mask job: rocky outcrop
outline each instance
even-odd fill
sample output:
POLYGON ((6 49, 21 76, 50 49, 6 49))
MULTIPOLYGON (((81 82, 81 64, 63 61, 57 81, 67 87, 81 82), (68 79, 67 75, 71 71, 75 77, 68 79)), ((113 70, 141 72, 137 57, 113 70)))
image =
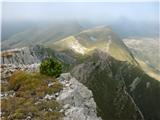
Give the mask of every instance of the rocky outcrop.
POLYGON ((86 87, 82 84, 78 82, 75 78, 70 75, 70 73, 63 73, 65 74, 61 74, 61 75, 58 79, 64 86, 63 90, 59 93, 58 97, 56 98, 59 103, 63 106, 63 109, 60 111, 63 111, 65 116, 64 115, 64 120, 101 120, 101 118, 99 117, 97 117, 96 104, 93 98, 93 95, 91 91, 86 87))
MULTIPOLYGON (((86 87, 68 73, 64 73, 58 78, 57 78, 62 85, 63 83, 63 90, 58 93, 55 93, 51 95, 46 94, 46 95, 43 100, 49 99, 50 100, 55 100, 60 103, 60 104, 62 107, 63 108, 59 111, 64 113, 64 120, 101 120, 101 118, 97 116, 97 107, 95 101, 94 101, 92 92, 86 87)), ((8 81, 5 79, 7 79, 11 76, 14 71, 21 70, 25 71, 32 72, 38 71, 39 65, 40 64, 36 64, 26 65, 16 66, 12 64, 7 64, 9 65, 5 65, 1 66, 2 68, 1 74, 2 84, 4 84, 8 81)), ((2 92, 1 95, 1 99, 14 96, 16 94, 12 91, 7 91, 9 92, 2 92)), ((49 87, 53 84, 48 84, 48 88, 49 87)))
POLYGON ((49 48, 45 48, 44 46, 37 45, 35 46, 26 47, 20 48, 12 49, 4 51, 1 52, 1 64, 11 64, 16 66, 23 65, 29 65, 37 63, 39 63, 44 59, 48 58, 49 57, 55 58, 63 62, 64 63, 68 64, 72 64, 72 63, 76 62, 76 60, 70 56, 65 53, 56 51, 49 48))
POLYGON ((1 78, 2 82, 9 78, 11 76, 13 72, 18 71, 22 71, 35 72, 39 71, 39 65, 41 64, 37 63, 33 63, 35 64, 25 65, 17 65, 17 66, 13 64, 2 64, 1 67, 1 78))
POLYGON ((39 66, 42 60, 43 60, 50 57, 59 60, 64 66, 64 71, 66 70, 65 65, 72 64, 76 62, 76 59, 75 59, 69 55, 68 55, 65 53, 56 51, 52 49, 48 48, 45 47, 40 45, 35 45, 37 46, 33 46, 20 48, 6 50, 1 52, 1 67, 0 65, 1 71, 1 79, 4 80, 8 78, 14 71, 20 70, 25 71, 34 72, 39 70, 39 66))
MULTIPOLYGON (((64 113, 63 120, 102 120, 100 116, 99 118, 97 115, 97 106, 94 100, 93 95, 91 90, 90 90, 73 77, 70 73, 62 73, 59 78, 57 78, 59 82, 63 85, 63 90, 62 90, 58 93, 50 95, 47 94, 44 98, 44 100, 50 100, 54 99, 55 100, 60 104, 62 109, 61 108, 60 112, 64 113)), ((49 87, 52 84, 48 84, 49 87)))
POLYGON ((17 66, 18 65, 26 65, 31 64, 38 63, 42 60, 48 57, 53 56, 53 53, 49 52, 50 51, 46 48, 41 47, 43 46, 37 46, 39 45, 32 47, 27 47, 12 49, 4 51, 1 54, 1 64, 13 64, 17 66))

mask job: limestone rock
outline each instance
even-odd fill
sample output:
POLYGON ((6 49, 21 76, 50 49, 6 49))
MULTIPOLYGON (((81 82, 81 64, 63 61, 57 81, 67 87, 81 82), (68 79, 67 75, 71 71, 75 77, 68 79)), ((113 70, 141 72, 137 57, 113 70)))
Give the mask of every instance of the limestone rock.
POLYGON ((72 57, 62 52, 56 51, 52 49, 44 47, 45 46, 35 45, 37 46, 32 46, 20 48, 6 50, 1 52, 1 64, 13 64, 17 66, 20 65, 25 65, 39 63, 44 59, 49 58, 47 57, 52 57, 58 59, 64 63, 71 64, 72 64, 77 61, 72 57))
POLYGON ((62 105, 63 105, 63 107, 62 112, 63 110, 65 115, 64 120, 101 120, 101 118, 97 116, 96 105, 95 101, 94 101, 92 92, 86 87, 82 84, 80 83, 74 78, 69 74, 71 73, 64 73, 58 78, 59 80, 64 86, 63 90, 60 92, 58 97, 56 98, 58 102, 62 105))

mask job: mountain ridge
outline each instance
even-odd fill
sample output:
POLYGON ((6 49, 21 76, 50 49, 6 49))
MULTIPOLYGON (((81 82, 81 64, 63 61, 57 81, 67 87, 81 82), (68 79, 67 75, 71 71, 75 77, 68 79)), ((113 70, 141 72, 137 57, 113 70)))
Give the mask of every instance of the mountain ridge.
POLYGON ((93 92, 93 96, 97 106, 98 115, 102 117, 102 119, 106 120, 110 119, 115 120, 119 119, 130 120, 149 120, 153 119, 156 120, 160 119, 159 113, 158 113, 160 102, 159 104, 160 98, 160 83, 155 79, 147 75, 147 74, 140 65, 137 60, 132 53, 118 36, 109 28, 104 26, 100 26, 82 31, 81 32, 50 44, 50 48, 42 46, 38 46, 29 48, 25 48, 5 51, 2 52, 3 64, 14 64, 19 63, 19 66, 25 66, 32 63, 36 62, 40 62, 44 59, 51 57, 60 61, 63 67, 63 72, 71 72, 71 75, 93 92), (27 57, 29 59, 24 59, 27 57))
MULTIPOLYGON (((149 120, 152 118, 158 120, 160 117, 158 113, 157 112, 159 108, 157 105, 159 105, 159 102, 160 98, 158 97, 160 94, 159 90, 160 88, 160 83, 143 72, 140 68, 133 65, 127 62, 123 61, 118 61, 104 52, 102 51, 95 51, 95 52, 91 58, 85 62, 76 66, 72 69, 72 75, 85 85, 90 89, 91 89, 94 95, 95 100, 99 108, 99 113, 102 117, 105 120, 114 118, 115 120, 120 119, 126 119, 126 120, 130 119, 130 120, 134 119, 136 120, 141 118, 139 118, 134 117, 137 116, 137 117, 140 115, 133 114, 135 109, 134 108, 131 103, 133 102, 126 102, 128 101, 126 95, 129 94, 136 104, 138 108, 143 115, 145 120, 149 120), (133 110, 132 112, 130 111, 129 113, 129 110, 133 110), (153 95, 153 93, 155 94, 157 95, 153 95), (131 107, 130 109, 127 107, 131 107), (150 103, 150 105, 147 104, 150 103), (115 103, 113 102, 116 101, 115 103)), ((141 119, 143 119, 142 115, 141 119)))
POLYGON ((112 31, 110 27, 103 26, 99 26, 94 28, 93 28, 82 31, 74 36, 71 36, 59 41, 53 43, 53 47, 51 44, 50 47, 52 48, 56 48, 54 47, 58 46, 57 48, 61 50, 59 51, 62 51, 66 49, 70 49, 70 44, 74 44, 75 40, 77 42, 78 40, 78 44, 80 44, 86 51, 85 50, 83 54, 88 53, 95 49, 101 49, 104 51, 105 51, 119 60, 126 61, 128 61, 134 64, 137 64, 132 54, 126 46, 116 34, 112 31), (65 40, 65 44, 64 42, 65 40))

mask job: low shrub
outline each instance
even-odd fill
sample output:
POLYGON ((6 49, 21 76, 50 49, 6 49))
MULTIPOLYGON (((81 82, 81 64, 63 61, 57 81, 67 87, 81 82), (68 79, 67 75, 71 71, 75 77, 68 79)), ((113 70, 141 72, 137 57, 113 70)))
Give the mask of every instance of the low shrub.
POLYGON ((62 66, 60 62, 51 58, 49 58, 47 59, 42 61, 41 65, 40 66, 40 73, 43 74, 50 76, 53 76, 58 77, 62 72, 62 66))

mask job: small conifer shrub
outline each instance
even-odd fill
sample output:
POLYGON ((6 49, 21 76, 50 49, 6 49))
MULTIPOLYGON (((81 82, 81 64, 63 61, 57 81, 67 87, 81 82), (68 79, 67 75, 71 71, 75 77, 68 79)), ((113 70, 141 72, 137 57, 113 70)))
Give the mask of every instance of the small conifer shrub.
POLYGON ((40 73, 48 76, 53 76, 58 77, 62 72, 62 66, 60 62, 54 59, 50 58, 43 60, 40 66, 40 73))

